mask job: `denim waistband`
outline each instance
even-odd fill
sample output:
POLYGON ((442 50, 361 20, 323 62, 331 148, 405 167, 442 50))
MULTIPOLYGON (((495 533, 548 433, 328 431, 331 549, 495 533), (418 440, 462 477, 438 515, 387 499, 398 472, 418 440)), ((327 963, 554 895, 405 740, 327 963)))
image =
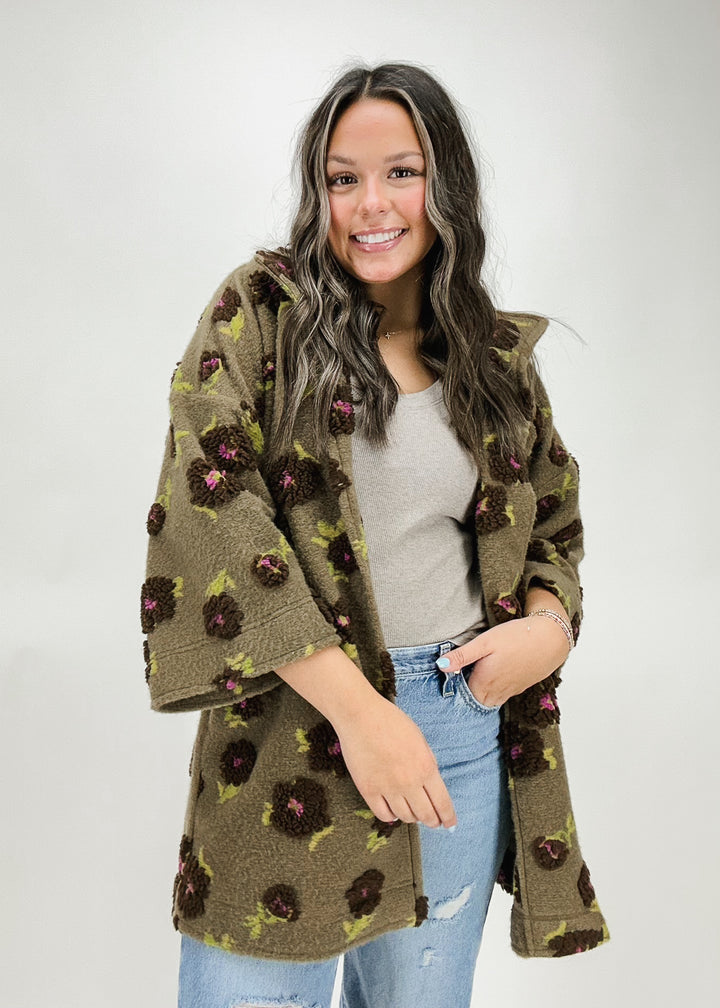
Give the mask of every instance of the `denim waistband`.
POLYGON ((415 673, 420 669, 437 670, 435 664, 436 659, 457 646, 451 641, 443 641, 441 642, 414 646, 387 648, 392 660, 396 676, 409 675, 415 673))

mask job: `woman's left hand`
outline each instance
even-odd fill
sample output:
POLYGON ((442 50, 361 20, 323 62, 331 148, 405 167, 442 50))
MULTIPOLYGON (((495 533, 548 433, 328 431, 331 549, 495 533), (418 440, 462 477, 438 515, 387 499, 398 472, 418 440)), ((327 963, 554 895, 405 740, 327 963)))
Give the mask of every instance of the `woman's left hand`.
POLYGON ((478 701, 487 706, 499 705, 550 675, 564 662, 568 654, 568 643, 561 627, 546 617, 539 615, 515 620, 494 626, 460 647, 449 652, 444 656, 450 663, 442 671, 458 673, 463 667, 473 664, 467 684, 478 701))

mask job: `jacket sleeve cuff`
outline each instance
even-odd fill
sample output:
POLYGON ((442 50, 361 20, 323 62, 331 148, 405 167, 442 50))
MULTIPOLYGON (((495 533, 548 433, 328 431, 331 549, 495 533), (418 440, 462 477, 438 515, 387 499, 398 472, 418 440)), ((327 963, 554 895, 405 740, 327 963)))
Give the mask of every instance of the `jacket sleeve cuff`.
POLYGON ((240 637, 226 643, 215 640, 192 642, 173 650, 157 652, 146 650, 147 675, 152 709, 162 712, 181 712, 230 705, 243 698, 267 691, 282 683, 274 669, 341 642, 319 611, 313 600, 309 598, 291 609, 276 612, 271 620, 245 629, 240 637))

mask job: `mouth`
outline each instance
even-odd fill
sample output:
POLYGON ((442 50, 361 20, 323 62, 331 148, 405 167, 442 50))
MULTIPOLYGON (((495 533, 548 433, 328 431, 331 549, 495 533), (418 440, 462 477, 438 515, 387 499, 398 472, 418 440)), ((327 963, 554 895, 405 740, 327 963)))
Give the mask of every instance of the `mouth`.
POLYGON ((388 230, 354 234, 351 237, 351 241, 367 251, 384 251, 394 246, 407 232, 408 228, 397 228, 388 230))

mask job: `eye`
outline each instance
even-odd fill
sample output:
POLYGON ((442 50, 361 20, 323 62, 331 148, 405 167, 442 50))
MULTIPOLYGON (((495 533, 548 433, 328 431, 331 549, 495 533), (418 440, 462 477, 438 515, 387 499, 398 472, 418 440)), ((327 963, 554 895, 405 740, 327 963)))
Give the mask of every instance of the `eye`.
POLYGON ((411 168, 402 166, 397 166, 391 169, 390 175, 395 178, 402 179, 413 177, 420 175, 421 173, 411 168))
POLYGON ((340 187, 350 185, 356 181, 355 177, 351 174, 347 172, 343 172, 331 177, 328 181, 328 185, 331 187, 340 187))

